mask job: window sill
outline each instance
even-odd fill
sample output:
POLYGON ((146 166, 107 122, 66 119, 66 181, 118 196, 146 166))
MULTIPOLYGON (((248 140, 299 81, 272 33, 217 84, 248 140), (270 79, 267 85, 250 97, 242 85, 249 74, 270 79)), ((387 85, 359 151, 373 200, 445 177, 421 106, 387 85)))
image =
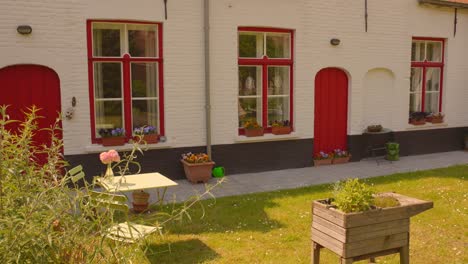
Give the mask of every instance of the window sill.
MULTIPOLYGON (((85 152, 90 153, 96 153, 106 151, 113 149, 117 151, 128 151, 132 150, 133 146, 133 144, 127 143, 125 145, 119 146, 104 146, 96 144, 85 146, 85 152)), ((140 145, 143 150, 172 148, 173 143, 169 142, 161 142, 154 144, 140 145)))
POLYGON ((280 135, 268 134, 264 134, 263 136, 255 137, 250 137, 242 136, 240 135, 235 137, 235 143, 251 143, 260 142, 273 141, 277 141, 290 140, 299 139, 300 137, 296 132, 292 132, 291 134, 280 135))
POLYGON ((435 124, 429 123, 427 123, 423 125, 415 125, 407 124, 410 126, 405 129, 410 131, 413 130, 422 130, 433 129, 449 127, 447 123, 439 123, 435 124))

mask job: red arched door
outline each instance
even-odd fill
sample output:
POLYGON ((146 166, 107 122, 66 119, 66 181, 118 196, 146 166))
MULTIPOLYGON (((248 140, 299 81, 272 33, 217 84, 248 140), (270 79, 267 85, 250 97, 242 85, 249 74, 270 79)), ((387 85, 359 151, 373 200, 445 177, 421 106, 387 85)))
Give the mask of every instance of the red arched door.
POLYGON ((315 79, 315 105, 314 138, 314 155, 318 154, 320 151, 331 152, 335 149, 347 150, 347 131, 348 87, 348 79, 345 72, 336 68, 325 68, 318 72, 315 79))
MULTIPOLYGON (((0 69, 0 105, 9 105, 7 110, 11 120, 24 120, 24 111, 34 105, 40 109, 37 113, 38 116, 43 117, 38 119, 38 124, 39 128, 50 128, 56 120, 61 109, 60 90, 60 84, 58 76, 52 69, 43 66, 35 65, 14 65, 0 69)), ((38 130, 34 139, 35 145, 41 145, 43 144, 50 145, 50 132, 38 130)), ((63 137, 60 131, 59 138, 63 137)))

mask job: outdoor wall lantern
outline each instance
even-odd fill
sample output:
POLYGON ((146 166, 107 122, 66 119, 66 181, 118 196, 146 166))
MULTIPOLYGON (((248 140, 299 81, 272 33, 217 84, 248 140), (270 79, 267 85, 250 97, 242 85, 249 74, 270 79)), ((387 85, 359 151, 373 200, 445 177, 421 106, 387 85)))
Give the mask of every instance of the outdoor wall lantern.
POLYGON ((339 40, 341 39, 333 38, 330 40, 330 44, 334 46, 335 46, 339 45, 341 41, 339 40))
POLYGON ((28 25, 19 25, 17 28, 17 32, 23 35, 28 35, 32 33, 32 27, 28 25))

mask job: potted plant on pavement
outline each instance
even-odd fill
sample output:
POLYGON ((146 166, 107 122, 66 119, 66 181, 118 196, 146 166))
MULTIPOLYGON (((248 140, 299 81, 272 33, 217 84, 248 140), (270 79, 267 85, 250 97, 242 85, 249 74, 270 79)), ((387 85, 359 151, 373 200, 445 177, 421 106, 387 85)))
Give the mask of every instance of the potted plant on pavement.
POLYGON ((341 258, 341 263, 347 263, 368 258, 374 261, 376 257, 400 252, 401 263, 409 263, 409 237, 410 217, 418 214, 433 207, 433 202, 425 201, 394 193, 385 193, 375 194, 371 188, 357 179, 352 179, 335 184, 333 198, 313 201, 312 237, 313 243, 313 263, 319 263, 320 249, 325 247, 338 254, 341 258))
POLYGON ((158 135, 155 127, 153 126, 141 126, 143 127, 138 127, 134 128, 134 135, 136 135, 139 140, 141 140, 149 144, 154 144, 158 143, 159 139, 159 135, 158 135))
POLYGON ((200 153, 194 154, 190 152, 183 155, 181 161, 183 165, 185 174, 188 180, 192 183, 204 182, 205 184, 211 177, 212 169, 215 163, 209 159, 208 155, 204 153, 200 153))
POLYGON ((245 133, 246 136, 248 137, 252 137, 263 136, 264 134, 264 129, 254 120, 249 120, 244 123, 245 133))
POLYGON ((335 149, 333 153, 333 158, 332 163, 335 164, 340 164, 349 162, 351 155, 348 151, 339 149, 335 149))
POLYGON ((101 137, 102 142, 101 140, 103 146, 115 146, 124 145, 125 143, 125 130, 122 128, 117 128, 113 129, 101 129, 99 130, 99 134, 101 137))
POLYGON ((276 121, 276 120, 271 124, 272 130, 272 134, 278 135, 289 134, 290 134, 292 130, 290 124, 289 120, 280 121, 276 121))
POLYGON ((314 156, 314 166, 328 165, 332 164, 333 157, 333 153, 328 153, 321 151, 319 153, 314 156))

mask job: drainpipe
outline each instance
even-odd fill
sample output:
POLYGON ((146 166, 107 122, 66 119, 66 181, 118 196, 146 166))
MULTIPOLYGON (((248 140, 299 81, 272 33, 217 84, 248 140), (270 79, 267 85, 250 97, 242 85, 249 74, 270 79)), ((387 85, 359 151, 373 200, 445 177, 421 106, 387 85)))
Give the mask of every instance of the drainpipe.
POLYGON ((210 6, 209 4, 210 0, 204 0, 204 36, 205 46, 204 44, 205 52, 205 96, 206 130, 206 144, 207 154, 211 160, 212 157, 211 144, 211 104, 210 81, 210 23, 209 18, 210 6))

